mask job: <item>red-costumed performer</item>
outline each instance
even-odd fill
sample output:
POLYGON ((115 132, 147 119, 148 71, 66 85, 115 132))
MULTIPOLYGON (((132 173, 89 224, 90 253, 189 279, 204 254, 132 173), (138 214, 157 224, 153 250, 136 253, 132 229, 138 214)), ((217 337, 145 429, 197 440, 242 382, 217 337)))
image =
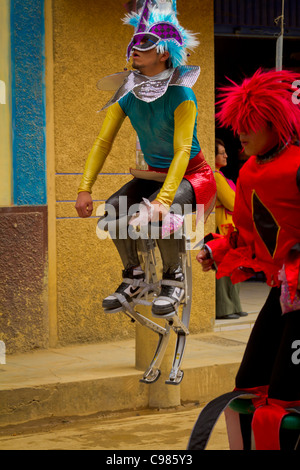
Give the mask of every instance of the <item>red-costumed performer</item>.
POLYGON ((245 79, 240 86, 233 82, 221 90, 217 117, 222 126, 230 126, 239 137, 246 153, 250 157, 241 170, 238 179, 233 221, 235 225, 225 238, 211 233, 205 246, 196 256, 204 271, 210 270, 215 265, 217 269, 216 277, 230 276, 233 283, 244 281, 256 272, 263 271, 271 290, 253 328, 236 379, 236 389, 213 400, 201 412, 192 432, 188 448, 201 450, 205 448, 214 425, 220 414, 225 411, 230 448, 249 450, 251 434, 257 450, 294 449, 299 436, 298 431, 286 439, 280 423, 287 413, 300 413, 300 206, 300 93, 300 75, 289 71, 258 71, 251 78, 245 79), (255 409, 253 416, 239 414, 228 407, 233 399, 250 396, 255 409))

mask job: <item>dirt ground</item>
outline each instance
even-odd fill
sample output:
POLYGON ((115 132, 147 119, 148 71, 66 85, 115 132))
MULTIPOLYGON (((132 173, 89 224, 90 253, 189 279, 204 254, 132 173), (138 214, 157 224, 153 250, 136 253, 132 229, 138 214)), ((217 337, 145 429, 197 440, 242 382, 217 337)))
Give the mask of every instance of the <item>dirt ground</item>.
MULTIPOLYGON (((192 429, 202 408, 195 406, 185 406, 175 410, 142 411, 106 416, 100 415, 85 417, 54 418, 0 429, 0 450, 120 450, 163 450, 186 450, 192 429)), ((224 418, 222 415, 213 432, 207 450, 228 450, 228 444, 224 418)))

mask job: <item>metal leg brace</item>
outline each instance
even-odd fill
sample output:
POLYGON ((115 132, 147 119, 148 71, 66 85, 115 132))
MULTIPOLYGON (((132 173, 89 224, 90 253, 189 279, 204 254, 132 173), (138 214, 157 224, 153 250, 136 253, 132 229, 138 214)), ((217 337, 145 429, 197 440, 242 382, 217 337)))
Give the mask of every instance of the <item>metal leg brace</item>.
MULTIPOLYGON (((136 321, 158 334, 158 342, 155 353, 151 362, 140 381, 149 384, 154 383, 160 376, 160 366, 164 357, 169 341, 172 329, 177 336, 173 362, 170 374, 166 384, 178 385, 182 381, 184 373, 180 368, 184 353, 190 318, 192 289, 192 274, 190 250, 187 250, 188 241, 184 232, 180 244, 180 254, 184 276, 184 283, 185 295, 181 303, 173 312, 166 315, 152 315, 165 320, 165 326, 163 327, 142 315, 135 309, 140 305, 152 306, 152 301, 149 300, 149 296, 157 295, 160 290, 160 281, 158 281, 156 272, 155 243, 152 239, 141 240, 142 244, 141 255, 144 261, 145 269, 145 282, 139 285, 143 288, 138 297, 129 302, 126 299, 123 295, 116 293, 113 295, 121 302, 122 307, 114 310, 105 310, 106 313, 113 313, 122 311, 130 318, 132 322, 136 321)), ((176 281, 167 281, 171 283, 176 281)))

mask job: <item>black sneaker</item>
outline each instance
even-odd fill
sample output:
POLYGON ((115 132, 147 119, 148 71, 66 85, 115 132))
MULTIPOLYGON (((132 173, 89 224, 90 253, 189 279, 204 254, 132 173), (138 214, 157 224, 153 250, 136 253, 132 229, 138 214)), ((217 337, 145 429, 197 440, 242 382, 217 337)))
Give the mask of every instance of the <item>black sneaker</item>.
MULTIPOLYGON (((127 301, 131 301, 134 298, 140 293, 142 289, 141 284, 145 279, 145 275, 143 271, 140 267, 135 268, 131 268, 125 269, 122 272, 123 281, 120 285, 115 292, 121 294, 125 297, 127 301)), ((104 299, 102 303, 102 307, 106 309, 116 309, 122 306, 118 299, 112 294, 104 299)))
POLYGON ((163 278, 161 282, 161 291, 158 297, 153 301, 152 308, 152 313, 155 315, 165 315, 174 312, 184 297, 185 293, 184 286, 184 275, 179 267, 175 272, 171 273, 169 271, 163 274, 163 278))

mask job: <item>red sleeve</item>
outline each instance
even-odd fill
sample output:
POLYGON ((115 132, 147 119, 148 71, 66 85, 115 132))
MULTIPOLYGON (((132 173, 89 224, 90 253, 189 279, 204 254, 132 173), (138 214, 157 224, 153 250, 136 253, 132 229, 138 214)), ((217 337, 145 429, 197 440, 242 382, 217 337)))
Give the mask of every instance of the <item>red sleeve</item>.
POLYGON ((229 250, 241 247, 247 247, 253 251, 254 244, 253 237, 253 227, 251 205, 251 199, 247 200, 244 194, 240 181, 238 179, 233 217, 233 221, 236 229, 232 226, 229 230, 227 235, 223 236, 213 234, 213 239, 206 243, 210 249, 214 260, 218 267, 229 250))

